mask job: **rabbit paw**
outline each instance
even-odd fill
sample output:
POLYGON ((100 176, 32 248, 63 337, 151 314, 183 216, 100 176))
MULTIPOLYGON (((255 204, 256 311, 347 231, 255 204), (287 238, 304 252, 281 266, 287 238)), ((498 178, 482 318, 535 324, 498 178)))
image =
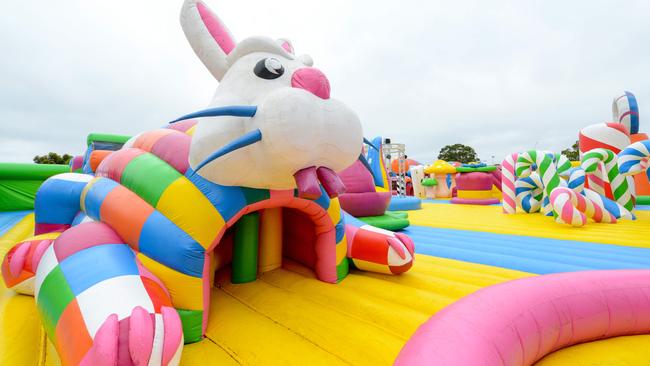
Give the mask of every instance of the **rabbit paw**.
POLYGON ((140 306, 133 308, 130 318, 119 320, 116 314, 110 315, 100 327, 94 337, 93 344, 81 362, 80 366, 100 366, 133 365, 139 366, 152 365, 174 366, 179 364, 183 345, 183 337, 181 321, 176 310, 170 307, 161 307, 161 314, 152 314, 140 306))
POLYGON ((391 274, 400 274, 409 270, 413 264, 414 256, 414 245, 412 240, 406 235, 399 233, 395 233, 367 225, 362 227, 353 229, 353 237, 348 252, 348 256, 356 268, 367 271, 391 274))
POLYGON ((46 250, 52 243, 53 239, 40 240, 36 239, 34 240, 28 240, 18 244, 11 248, 3 260, 1 268, 3 280, 8 288, 12 288, 17 292, 28 295, 34 295, 34 280, 36 269, 41 258, 46 250))

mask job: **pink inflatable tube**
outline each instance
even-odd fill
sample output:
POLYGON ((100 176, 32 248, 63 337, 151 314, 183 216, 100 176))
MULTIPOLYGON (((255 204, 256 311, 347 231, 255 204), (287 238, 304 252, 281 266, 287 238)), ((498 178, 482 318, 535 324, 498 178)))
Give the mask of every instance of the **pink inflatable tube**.
POLYGON ((394 365, 452 365, 456 366, 499 365, 530 365, 555 350, 579 343, 623 335, 650 334, 650 270, 613 270, 609 271, 591 271, 555 274, 521 279, 485 288, 470 295, 440 311, 420 327, 402 349, 394 365))

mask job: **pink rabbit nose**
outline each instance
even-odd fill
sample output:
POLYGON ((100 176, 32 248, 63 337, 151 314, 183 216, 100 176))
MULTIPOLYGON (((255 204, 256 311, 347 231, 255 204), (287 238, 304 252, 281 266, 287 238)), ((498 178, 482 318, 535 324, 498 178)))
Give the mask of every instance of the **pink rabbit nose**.
POLYGON ((326 76, 319 70, 315 68, 309 67, 307 68, 300 68, 293 73, 291 83, 292 87, 306 90, 323 99, 329 99, 330 95, 330 85, 326 76))

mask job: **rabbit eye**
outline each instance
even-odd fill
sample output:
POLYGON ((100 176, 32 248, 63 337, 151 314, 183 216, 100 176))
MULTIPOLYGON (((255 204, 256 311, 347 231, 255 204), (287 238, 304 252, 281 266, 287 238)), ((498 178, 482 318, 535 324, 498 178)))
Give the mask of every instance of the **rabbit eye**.
POLYGON ((261 78, 269 80, 278 78, 284 74, 284 68, 279 60, 275 58, 266 58, 261 60, 255 65, 254 70, 255 75, 261 78))

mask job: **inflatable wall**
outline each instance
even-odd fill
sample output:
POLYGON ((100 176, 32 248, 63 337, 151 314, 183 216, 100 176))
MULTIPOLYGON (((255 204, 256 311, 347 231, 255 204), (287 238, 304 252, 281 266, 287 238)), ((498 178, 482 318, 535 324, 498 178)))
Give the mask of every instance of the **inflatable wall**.
POLYGON ((47 164, 0 163, 0 212, 7 211, 30 210, 34 208, 34 202, 37 190, 46 179, 54 175, 70 171, 67 165, 47 164))

